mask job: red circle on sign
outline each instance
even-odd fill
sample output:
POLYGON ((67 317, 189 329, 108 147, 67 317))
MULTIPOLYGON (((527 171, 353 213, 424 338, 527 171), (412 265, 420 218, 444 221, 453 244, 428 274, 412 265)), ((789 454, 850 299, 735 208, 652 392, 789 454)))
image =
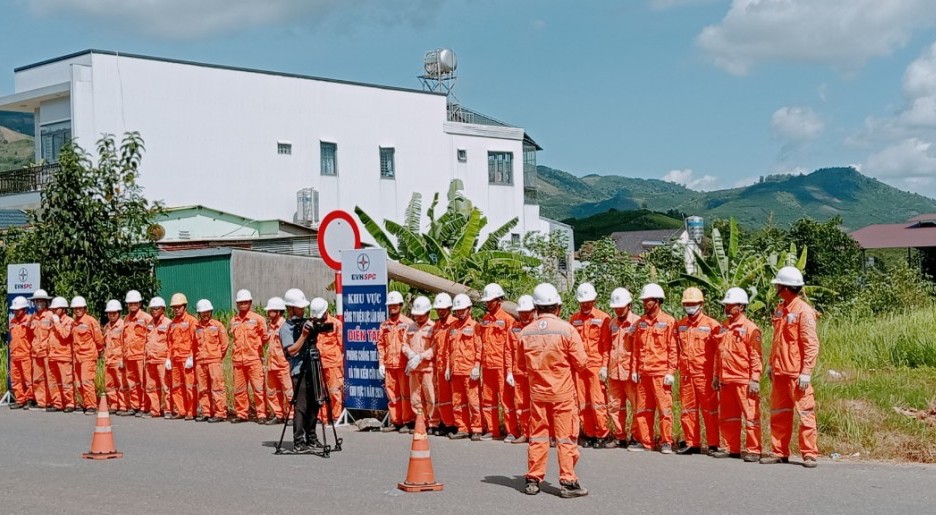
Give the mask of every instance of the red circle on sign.
POLYGON ((352 249, 357 249, 361 247, 361 238, 359 229, 356 222, 351 214, 342 210, 334 210, 325 215, 320 224, 317 239, 317 243, 320 255, 329 267, 337 271, 341 270, 340 254, 341 250, 348 250, 347 243, 353 243, 352 249), (342 249, 341 246, 346 246, 342 249))

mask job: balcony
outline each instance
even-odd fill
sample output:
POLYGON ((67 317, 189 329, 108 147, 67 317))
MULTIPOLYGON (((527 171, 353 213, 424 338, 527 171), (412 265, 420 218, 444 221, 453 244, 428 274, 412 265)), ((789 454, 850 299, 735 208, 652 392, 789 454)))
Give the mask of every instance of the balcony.
POLYGON ((60 164, 48 164, 4 171, 0 171, 0 196, 12 195, 42 191, 51 181, 53 176, 60 168, 60 164))

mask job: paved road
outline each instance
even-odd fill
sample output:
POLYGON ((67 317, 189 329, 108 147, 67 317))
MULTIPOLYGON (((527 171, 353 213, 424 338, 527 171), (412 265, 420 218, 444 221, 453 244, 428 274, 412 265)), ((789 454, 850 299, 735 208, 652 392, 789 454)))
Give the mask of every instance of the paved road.
POLYGON ((437 479, 446 485, 443 493, 404 494, 394 488, 405 476, 411 438, 399 434, 361 433, 341 428, 346 449, 327 460, 313 456, 275 456, 271 453, 280 429, 252 424, 198 424, 191 422, 111 417, 116 444, 124 459, 103 461, 82 460, 81 453, 88 451, 94 418, 76 414, 0 410, 0 513, 22 513, 293 513, 325 510, 332 513, 498 513, 539 514, 572 509, 577 513, 617 513, 623 510, 647 513, 717 513, 721 514, 782 513, 936 513, 936 467, 820 462, 820 468, 810 471, 794 465, 764 466, 701 456, 684 457, 610 450, 583 450, 578 472, 584 486, 591 490, 589 497, 573 500, 558 499, 555 458, 551 454, 547 489, 536 498, 521 494, 526 446, 492 442, 452 441, 430 438, 437 479))

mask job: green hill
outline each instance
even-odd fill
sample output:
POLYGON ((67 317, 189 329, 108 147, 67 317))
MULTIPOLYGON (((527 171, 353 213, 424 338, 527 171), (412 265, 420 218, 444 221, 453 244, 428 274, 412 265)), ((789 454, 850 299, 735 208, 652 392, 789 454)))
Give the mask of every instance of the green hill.
POLYGON ((678 229, 683 227, 683 221, 677 213, 666 214, 646 210, 626 211, 619 211, 615 209, 580 219, 573 218, 562 220, 574 228, 575 244, 577 249, 584 241, 593 241, 617 231, 629 231, 667 229, 678 229))
POLYGON ((0 171, 18 168, 28 165, 34 160, 34 147, 33 138, 0 125, 0 171))

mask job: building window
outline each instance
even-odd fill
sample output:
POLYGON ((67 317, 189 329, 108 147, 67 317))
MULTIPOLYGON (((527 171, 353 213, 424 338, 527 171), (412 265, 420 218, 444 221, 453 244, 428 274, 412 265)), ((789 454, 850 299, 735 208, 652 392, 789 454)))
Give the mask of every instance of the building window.
POLYGON ((395 148, 389 147, 390 148, 380 147, 379 149, 380 163, 380 178, 394 179, 395 175, 395 148))
POLYGON ((509 152, 488 152, 489 184, 512 185, 513 153, 509 152))
POLYGON ((40 126, 40 153, 41 159, 47 163, 57 163, 61 150, 71 139, 71 121, 64 121, 40 126))
POLYGON ((277 142, 277 153, 280 155, 291 155, 292 151, 292 144, 287 142, 277 142))
POLYGON ((511 244, 514 246, 519 246, 521 242, 520 234, 516 233, 511 233, 511 244))
POLYGON ((466 162, 467 160, 467 151, 464 149, 458 149, 457 152, 457 158, 459 162, 466 162))
POLYGON ((320 146, 321 162, 320 167, 321 171, 321 175, 325 175, 334 176, 338 174, 337 159, 337 144, 326 142, 320 142, 320 146))

